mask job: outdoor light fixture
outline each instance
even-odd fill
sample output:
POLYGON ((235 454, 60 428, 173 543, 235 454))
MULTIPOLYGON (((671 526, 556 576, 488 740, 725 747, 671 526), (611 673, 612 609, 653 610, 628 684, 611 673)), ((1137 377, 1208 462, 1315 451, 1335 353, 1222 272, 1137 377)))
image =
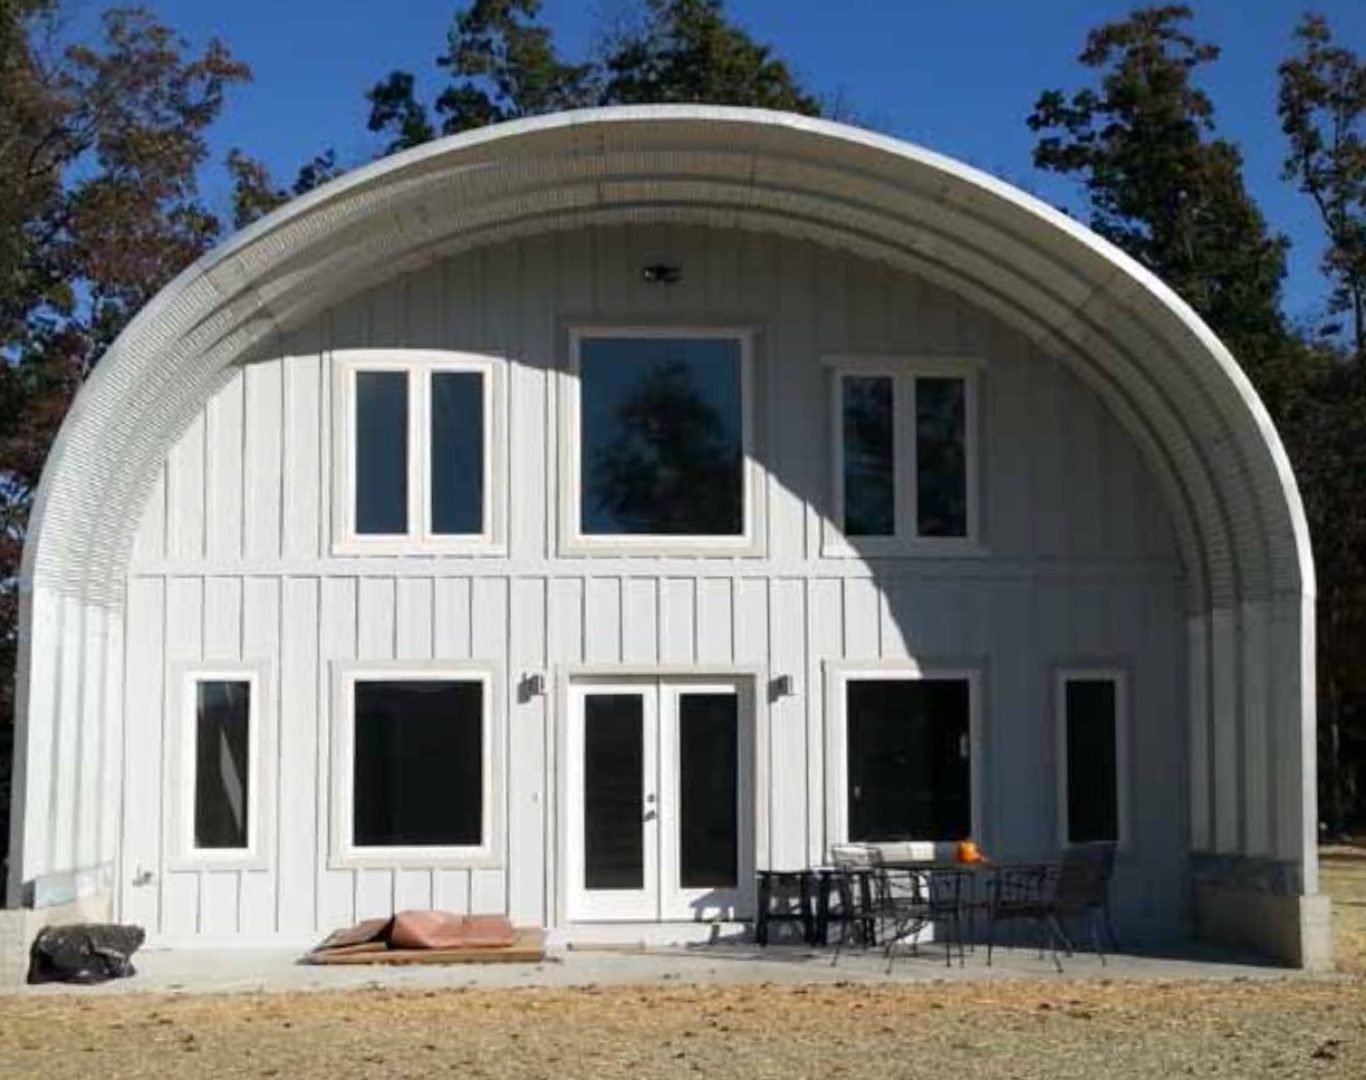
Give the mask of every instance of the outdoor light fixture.
POLYGON ((670 285, 680 282, 682 278, 682 272, 680 267, 661 263, 648 265, 642 268, 642 278, 646 283, 670 285))
POLYGON ((519 683, 519 698, 524 702, 536 697, 545 696, 545 677, 538 673, 529 673, 523 675, 519 683))
POLYGON ((775 700, 791 696, 795 693, 793 676, 785 674, 776 677, 770 681, 770 699, 775 700))

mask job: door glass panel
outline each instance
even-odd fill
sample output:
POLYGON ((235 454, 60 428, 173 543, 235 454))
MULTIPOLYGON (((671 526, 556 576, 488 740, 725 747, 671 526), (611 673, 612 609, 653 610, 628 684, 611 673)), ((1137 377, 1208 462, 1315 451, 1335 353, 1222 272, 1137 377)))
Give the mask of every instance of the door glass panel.
POLYGON ((480 534, 483 530, 484 433, 483 397, 483 375, 477 372, 438 371, 431 374, 431 517, 433 534, 480 534))
POLYGON ((738 824, 737 809, 738 740, 737 695, 725 693, 686 693, 679 696, 679 837, 680 883, 684 888, 734 887, 737 883, 738 824))
POLYGON ((197 682, 196 753, 194 829, 195 847, 199 849, 245 849, 248 845, 247 809, 250 797, 249 742, 250 683, 246 681, 205 681, 197 682))
POLYGON ((895 531, 894 426, 893 378, 885 376, 846 376, 842 378, 844 530, 846 536, 891 536, 895 531))
POLYGON ((642 825, 644 815, 643 766, 644 740, 644 702, 640 694, 589 694, 584 703, 584 885, 589 890, 637 890, 644 887, 644 837, 642 825))
POLYGON ((403 534, 407 533, 408 467, 408 374, 402 371, 375 370, 355 372, 356 407, 355 464, 355 529, 358 534, 403 534))
POLYGON ((905 679, 850 679, 847 686, 848 805, 849 839, 853 841, 913 840, 949 841, 968 837, 970 830, 969 686, 967 680, 905 679))
POLYGON ((1118 822, 1116 722, 1116 683, 1109 679, 1069 679, 1066 684, 1066 744, 1067 762, 1068 840, 1073 843, 1118 840, 1118 822))
POLYGON ((926 377, 916 379, 916 442, 918 535, 928 537, 962 537, 967 535, 966 388, 962 378, 926 377))
POLYGON ((581 437, 581 527, 584 535, 671 535, 726 536, 744 534, 744 512, 741 344, 735 339, 598 338, 582 340, 580 356, 581 437))
POLYGON ((353 843, 358 847, 409 846, 473 846, 481 843, 483 794, 482 769, 483 684, 476 681, 396 680, 355 682, 354 693, 353 843))

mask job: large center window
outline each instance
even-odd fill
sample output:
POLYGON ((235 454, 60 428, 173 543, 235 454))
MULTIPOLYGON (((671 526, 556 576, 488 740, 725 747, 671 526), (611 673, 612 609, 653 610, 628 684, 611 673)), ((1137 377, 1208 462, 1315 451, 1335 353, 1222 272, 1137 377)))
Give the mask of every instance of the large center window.
POLYGON ((749 546, 754 533, 751 510, 752 483, 749 473, 749 336, 740 332, 582 331, 573 336, 573 406, 570 418, 570 544, 590 549, 646 545, 734 548, 749 546))

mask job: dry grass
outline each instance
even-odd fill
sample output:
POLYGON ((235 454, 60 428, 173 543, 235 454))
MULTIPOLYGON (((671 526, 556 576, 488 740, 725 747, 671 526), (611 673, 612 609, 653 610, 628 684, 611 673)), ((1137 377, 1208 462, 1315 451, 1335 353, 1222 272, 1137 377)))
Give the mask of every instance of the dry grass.
POLYGON ((1336 956, 1340 971, 1366 976, 1366 849, 1359 847, 1335 846, 1321 851, 1321 887, 1332 897, 1336 956))
POLYGON ((1329 853, 1325 859, 1325 886, 1335 894, 1342 966, 1358 975, 1316 980, 1295 978, 1215 983, 1011 982, 898 985, 664 987, 563 990, 364 991, 237 996, 55 996, 8 998, 0 1009, 0 1075, 45 1077, 396 1077, 448 1075, 472 1078, 647 1078, 698 1075, 751 1078, 1009 1076, 1021 1078, 1222 1076, 1229 1077, 1366 1077, 1366 946, 1366 856, 1329 853))
POLYGON ((1120 984, 1054 982, 795 987, 756 986, 416 992, 372 990, 347 993, 163 998, 32 998, 9 1001, 0 1017, 0 1071, 21 1076, 252 1076, 400 1077, 443 1074, 474 1078, 643 1078, 686 1075, 741 1077, 971 1076, 1072 1077, 1266 1076, 1359 1077, 1366 1074, 1366 982, 1286 980, 1277 982, 1120 984))

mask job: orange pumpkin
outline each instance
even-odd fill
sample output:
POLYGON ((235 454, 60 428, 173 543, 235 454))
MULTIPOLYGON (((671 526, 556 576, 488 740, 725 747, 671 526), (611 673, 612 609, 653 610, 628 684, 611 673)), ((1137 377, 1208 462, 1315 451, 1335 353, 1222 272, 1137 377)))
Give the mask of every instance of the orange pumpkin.
POLYGON ((957 862, 964 864, 973 864, 987 862, 986 856, 978 848, 974 840, 964 839, 957 843, 955 856, 957 862))

